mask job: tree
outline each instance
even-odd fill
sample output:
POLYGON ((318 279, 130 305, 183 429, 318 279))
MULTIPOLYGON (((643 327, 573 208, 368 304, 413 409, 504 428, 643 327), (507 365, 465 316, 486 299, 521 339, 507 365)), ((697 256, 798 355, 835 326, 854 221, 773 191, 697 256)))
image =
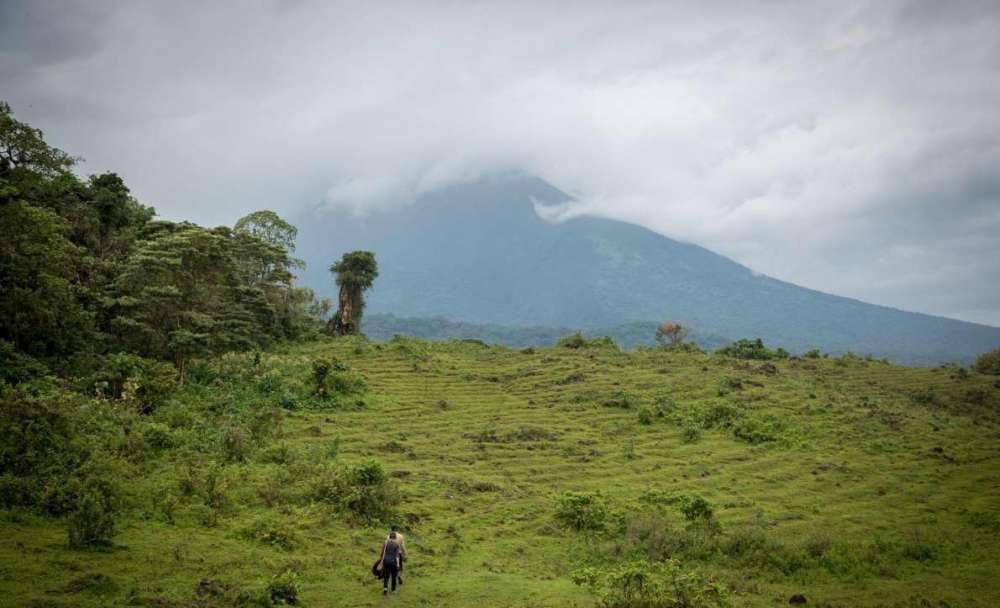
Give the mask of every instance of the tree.
POLYGON ((670 322, 660 323, 656 330, 655 339, 662 347, 673 347, 681 344, 687 336, 689 332, 687 328, 678 323, 670 322))
POLYGON ((979 372, 985 374, 1000 375, 1000 348, 979 355, 975 361, 974 368, 979 372))
POLYGON ((378 271, 374 253, 367 251, 355 251, 344 254, 341 260, 330 266, 330 272, 337 274, 336 283, 339 288, 338 311, 328 324, 328 331, 334 335, 343 335, 359 333, 364 304, 363 292, 370 288, 378 275, 378 271))
POLYGON ((60 173, 68 172, 74 163, 74 159, 62 151, 47 144, 44 140, 42 131, 14 119, 8 102, 0 101, 0 177, 15 171, 29 171, 50 177, 60 173))
POLYGON ((297 228, 284 220, 273 211, 267 210, 260 210, 249 214, 238 220, 234 226, 234 232, 247 234, 267 243, 282 247, 290 252, 295 251, 295 240, 297 236, 297 228))

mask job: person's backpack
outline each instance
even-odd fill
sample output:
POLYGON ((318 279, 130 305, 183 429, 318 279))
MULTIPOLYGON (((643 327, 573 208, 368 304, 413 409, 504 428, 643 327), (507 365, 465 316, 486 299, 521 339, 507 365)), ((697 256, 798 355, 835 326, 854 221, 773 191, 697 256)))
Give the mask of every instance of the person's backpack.
POLYGON ((379 566, 382 560, 381 561, 381 557, 376 560, 372 566, 371 571, 373 576, 377 578, 382 578, 382 574, 380 570, 379 571, 379 566))

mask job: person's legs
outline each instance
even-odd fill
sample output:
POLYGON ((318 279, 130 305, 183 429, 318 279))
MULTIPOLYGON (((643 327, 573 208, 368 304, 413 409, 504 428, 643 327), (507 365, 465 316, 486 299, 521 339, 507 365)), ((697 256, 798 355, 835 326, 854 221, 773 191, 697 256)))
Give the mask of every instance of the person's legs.
POLYGON ((399 570, 397 577, 399 586, 403 584, 403 571, 405 562, 405 558, 400 557, 399 570))
POLYGON ((382 573, 383 589, 383 593, 386 593, 388 589, 389 575, 390 577, 389 566, 384 563, 382 573))
POLYGON ((393 565, 390 571, 391 573, 392 585, 391 587, 392 591, 396 591, 397 583, 398 572, 397 567, 393 565))

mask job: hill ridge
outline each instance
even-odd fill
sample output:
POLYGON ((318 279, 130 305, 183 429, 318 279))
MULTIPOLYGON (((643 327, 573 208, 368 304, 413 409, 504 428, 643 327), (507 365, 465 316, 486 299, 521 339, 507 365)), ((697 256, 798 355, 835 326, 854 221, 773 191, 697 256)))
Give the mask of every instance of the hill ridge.
POLYGON ((696 244, 673 240, 640 225, 586 215, 552 223, 539 216, 534 206, 565 203, 570 197, 536 177, 508 176, 458 184, 421 195, 418 200, 389 212, 372 211, 361 219, 344 210, 310 211, 300 217, 299 253, 309 264, 302 280, 321 293, 332 294, 332 282, 325 269, 329 262, 351 248, 375 250, 382 273, 370 294, 368 311, 410 317, 442 317, 470 323, 512 326, 570 327, 591 330, 633 322, 681 321, 704 333, 734 338, 755 337, 796 352, 817 348, 835 353, 853 351, 910 363, 966 362, 1000 344, 1000 328, 896 309, 802 287, 757 272, 696 244))

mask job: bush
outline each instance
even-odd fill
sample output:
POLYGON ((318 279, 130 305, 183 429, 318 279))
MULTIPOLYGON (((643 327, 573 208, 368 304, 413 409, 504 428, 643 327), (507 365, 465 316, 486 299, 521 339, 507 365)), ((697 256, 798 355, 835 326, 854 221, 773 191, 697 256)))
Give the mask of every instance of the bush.
POLYGON ((1000 348, 979 355, 976 360, 974 366, 975 370, 983 374, 1000 375, 1000 348))
POLYGON ((228 462, 245 462, 252 448, 250 435, 243 426, 236 422, 234 422, 225 426, 221 431, 219 442, 224 460, 228 462))
POLYGON ((701 427, 705 429, 718 428, 727 428, 733 425, 742 415, 739 409, 732 405, 727 403, 716 403, 704 408, 698 409, 694 411, 694 417, 701 427))
POLYGON ((345 396, 359 394, 368 389, 363 379, 359 376, 350 372, 348 367, 336 360, 331 361, 317 360, 312 363, 312 373, 313 395, 324 401, 339 395, 345 396))
POLYGON ((695 443, 700 439, 701 435, 701 430, 697 426, 691 425, 686 425, 682 430, 682 440, 686 443, 695 443))
POLYGON ((564 337, 557 342, 557 346, 562 348, 577 349, 583 348, 587 346, 587 340, 580 331, 564 337))
POLYGON ((122 476, 114 461, 106 460, 100 457, 94 457, 81 467, 77 474, 68 483, 67 493, 71 498, 72 506, 67 519, 68 542, 71 547, 104 546, 109 545, 116 531, 115 519, 120 509, 120 492, 117 481, 122 476))
POLYGON ((55 515, 62 514, 69 505, 63 499, 51 500, 46 498, 47 494, 64 495, 66 477, 78 467, 83 458, 83 453, 77 442, 73 419, 69 416, 81 398, 70 394, 57 393, 35 396, 0 385, 0 472, 4 473, 0 497, 0 506, 43 506, 44 510, 55 515))
POLYGON ((91 392, 107 399, 120 400, 134 406, 141 413, 150 413, 163 403, 177 388, 177 373, 172 365, 126 353, 118 353, 102 357, 97 365, 99 369, 86 380, 86 388, 91 392))
POLYGON ((639 423, 643 425, 651 425, 654 420, 654 414, 652 409, 644 406, 637 411, 637 418, 639 423))
POLYGON ((736 421, 731 428, 734 436, 750 444, 759 444, 776 441, 779 437, 784 428, 783 422, 772 416, 765 417, 744 417, 736 421))
POLYGON ((297 573, 289 567, 273 577, 267 586, 266 592, 266 596, 270 603, 275 606, 292 605, 299 605, 299 578, 297 573))
POLYGON ((298 543, 297 538, 293 531, 289 530, 285 524, 271 519, 264 518, 256 520, 249 526, 243 530, 243 536, 248 539, 283 550, 289 551, 295 548, 298 543))
POLYGON ((555 515, 556 521, 562 526, 577 531, 602 531, 606 529, 609 519, 609 509, 605 498, 599 493, 583 493, 568 491, 559 497, 555 515))
POLYGON ((760 360, 781 359, 788 358, 789 355, 787 351, 781 348, 775 350, 771 350, 766 347, 761 339, 759 338, 753 340, 747 339, 741 339, 734 342, 727 346, 717 350, 716 354, 733 357, 738 359, 753 360, 760 360))
POLYGON ((587 340, 580 331, 562 338, 557 342, 557 346, 563 348, 575 349, 588 348, 617 348, 617 345, 610 336, 604 336, 587 340))
POLYGON ((684 496, 679 503, 679 509, 688 521, 704 521, 711 520, 714 515, 714 510, 711 504, 707 500, 700 496, 684 496))
POLYGON ((77 501, 76 507, 69 515, 67 520, 69 545, 76 548, 89 546, 110 545, 112 537, 115 533, 115 508, 109 498, 95 491, 87 490, 77 501))
POLYGON ((596 595, 600 608, 723 608, 730 605, 727 595, 723 587, 693 570, 686 570, 675 560, 670 559, 659 563, 651 563, 647 561, 635 561, 623 563, 604 569, 588 568, 574 572, 573 579, 575 583, 586 586, 596 595))
POLYGON ((395 509, 401 500, 394 484, 390 481, 381 464, 372 459, 359 464, 340 467, 336 469, 326 468, 312 484, 311 495, 314 500, 325 502, 363 522, 370 524, 381 522, 385 523, 395 518, 395 509))
POLYGON ((215 465, 208 468, 203 479, 196 484, 203 490, 203 505, 206 510, 202 519, 203 524, 210 527, 217 525, 219 517, 228 509, 230 502, 228 491, 228 484, 221 467, 215 465))
POLYGON ((821 351, 818 349, 812 349, 805 352, 802 356, 805 358, 814 359, 818 359, 822 357, 821 351))
POLYGON ((149 447, 155 450, 160 450, 169 448, 173 446, 174 442, 170 427, 161 423, 151 423, 146 425, 143 431, 143 440, 149 447))

